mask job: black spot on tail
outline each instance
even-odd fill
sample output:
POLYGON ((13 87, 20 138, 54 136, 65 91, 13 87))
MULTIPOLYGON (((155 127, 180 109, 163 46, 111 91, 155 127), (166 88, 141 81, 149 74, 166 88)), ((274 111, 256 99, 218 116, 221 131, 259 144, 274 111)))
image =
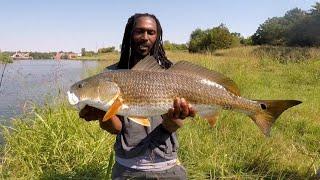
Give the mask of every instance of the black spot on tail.
POLYGON ((261 103, 260 105, 261 109, 266 110, 267 108, 266 104, 261 103))

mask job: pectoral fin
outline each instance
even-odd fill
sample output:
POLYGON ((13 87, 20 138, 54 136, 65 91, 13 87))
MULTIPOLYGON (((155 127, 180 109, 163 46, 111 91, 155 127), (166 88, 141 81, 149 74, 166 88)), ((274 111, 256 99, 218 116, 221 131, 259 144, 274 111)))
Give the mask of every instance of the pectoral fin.
POLYGON ((116 115, 120 108, 121 108, 122 104, 122 100, 119 98, 117 98, 111 106, 107 112, 104 116, 102 122, 104 122, 108 120, 114 115, 116 115))
POLYGON ((136 123, 137 123, 144 126, 148 126, 149 127, 150 126, 150 122, 148 118, 144 117, 129 117, 127 118, 135 122, 136 123))

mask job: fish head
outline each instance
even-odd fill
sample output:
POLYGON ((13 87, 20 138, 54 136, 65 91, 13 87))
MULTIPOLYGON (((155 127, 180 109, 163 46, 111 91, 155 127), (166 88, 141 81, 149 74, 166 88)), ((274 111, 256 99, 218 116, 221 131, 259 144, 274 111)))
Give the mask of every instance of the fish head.
POLYGON ((98 108, 98 109, 105 110, 109 108, 118 97, 120 94, 120 89, 116 83, 112 82, 111 78, 101 75, 97 75, 80 81, 73 84, 68 92, 67 91, 68 96, 68 100, 70 104, 75 106, 79 109, 81 110, 82 109, 87 105, 98 108))

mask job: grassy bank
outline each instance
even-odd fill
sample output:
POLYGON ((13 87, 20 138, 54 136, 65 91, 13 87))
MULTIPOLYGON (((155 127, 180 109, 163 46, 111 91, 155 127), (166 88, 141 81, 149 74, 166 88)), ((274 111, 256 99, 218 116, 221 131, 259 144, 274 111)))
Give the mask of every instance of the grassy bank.
POLYGON ((119 53, 117 52, 111 52, 109 53, 100 53, 96 55, 89 56, 85 56, 77 57, 76 60, 103 60, 103 61, 107 60, 111 60, 118 59, 119 55, 119 53))
POLYGON ((0 63, 3 64, 8 63, 12 63, 13 62, 12 59, 8 53, 1 53, 0 51, 0 63))
MULTIPOLYGON (((188 119, 185 126, 178 131, 180 144, 179 155, 182 164, 187 168, 189 179, 208 179, 223 178, 246 179, 307 179, 312 177, 320 167, 320 118, 318 117, 320 104, 320 62, 319 49, 306 49, 310 54, 307 59, 295 61, 291 54, 291 60, 281 61, 274 55, 267 56, 258 51, 260 47, 244 47, 218 51, 213 54, 194 54, 175 52, 168 52, 169 58, 173 60, 187 60, 218 71, 232 78, 239 86, 243 96, 252 99, 296 99, 304 102, 300 105, 290 109, 281 115, 272 129, 270 138, 265 138, 252 121, 248 117, 235 112, 223 111, 215 128, 210 128, 206 122, 198 117, 192 120, 188 119)), ((97 122, 86 122, 78 118, 77 112, 62 99, 59 103, 44 107, 35 109, 33 117, 27 117, 15 120, 13 128, 5 128, 6 146, 2 149, 3 160, 1 171, 2 178, 25 178, 29 179, 68 178, 80 178, 95 179, 108 178, 113 160, 112 150, 114 141, 114 137, 100 130, 97 122)))

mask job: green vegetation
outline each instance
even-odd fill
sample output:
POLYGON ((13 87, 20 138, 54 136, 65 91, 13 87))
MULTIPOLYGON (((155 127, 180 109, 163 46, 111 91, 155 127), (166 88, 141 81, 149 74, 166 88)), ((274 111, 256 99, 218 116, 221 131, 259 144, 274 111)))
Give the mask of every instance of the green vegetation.
MULTIPOLYGON (((179 51, 168 51, 168 57, 173 60, 186 60, 220 72, 228 76, 237 83, 244 97, 255 99, 296 99, 304 102, 300 105, 292 108, 282 114, 273 127, 269 138, 265 138, 249 117, 236 112, 224 111, 220 114, 216 128, 210 128, 207 122, 198 117, 186 120, 186 125, 178 132, 180 145, 179 154, 180 160, 187 170, 190 179, 213 179, 220 178, 243 179, 310 179, 320 167, 320 120, 318 116, 320 112, 320 60, 319 49, 308 49, 308 58, 303 60, 295 61, 293 57, 285 63, 273 58, 277 53, 268 56, 265 52, 272 53, 277 50, 270 50, 265 47, 257 47, 247 46, 222 50, 218 50, 211 54, 191 54, 179 51)), ((4 128, 6 144, 2 151, 3 161, 0 174, 1 178, 24 179, 101 179, 109 178, 111 166, 114 160, 112 152, 115 137, 104 132, 99 127, 98 122, 86 122, 78 117, 78 112, 63 100, 56 105, 52 104, 41 108, 35 108, 33 116, 16 119, 12 128, 4 128)), ((292 49, 292 54, 298 55, 294 51, 301 51, 301 49, 292 49)))
POLYGON ((282 17, 274 17, 267 20, 262 24, 261 24, 256 32, 252 37, 253 43, 259 45, 266 44, 270 45, 293 46, 307 46, 320 47, 320 3, 318 2, 307 12, 297 8, 293 9, 289 11, 282 17))
POLYGON ((163 42, 163 46, 165 50, 170 51, 187 51, 188 49, 188 48, 187 44, 181 44, 171 43, 171 42, 167 40, 163 42))
POLYGON ((98 49, 98 53, 108 53, 115 52, 115 47, 113 46, 111 47, 102 48, 98 49))
POLYGON ((90 51, 86 51, 86 49, 84 48, 81 49, 81 56, 83 57, 79 57, 75 59, 82 60, 105 60, 106 54, 109 53, 114 54, 118 54, 118 52, 116 51, 114 46, 110 47, 102 48, 98 49, 98 52, 90 51))
POLYGON ((114 139, 111 135, 108 135, 100 129, 96 122, 86 122, 78 118, 78 114, 75 109, 71 108, 63 102, 57 106, 48 106, 42 109, 36 108, 33 117, 18 119, 13 121, 13 128, 8 128, 4 133, 6 136, 6 147, 4 153, 3 166, 1 169, 0 178, 4 179, 9 178, 14 179, 23 177, 23 179, 66 179, 70 178, 83 179, 102 179, 109 176, 113 161, 112 150, 114 139))
POLYGON ((210 29, 205 30, 197 29, 193 31, 190 37, 189 48, 189 52, 213 52, 218 49, 224 49, 237 46, 240 45, 240 34, 236 33, 230 33, 228 29, 225 25, 222 24, 217 27, 210 29))
POLYGON ((112 60, 113 61, 117 59, 119 59, 120 55, 117 51, 113 51, 115 52, 103 53, 96 53, 92 54, 79 57, 76 58, 76 60, 104 60, 108 61, 112 60))
POLYGON ((11 56, 10 58, 10 54, 6 53, 0 53, 0 63, 12 63, 13 62, 11 56))
POLYGON ((28 54, 32 57, 33 57, 34 60, 39 59, 53 59, 53 58, 56 53, 54 52, 31 52, 28 54))

